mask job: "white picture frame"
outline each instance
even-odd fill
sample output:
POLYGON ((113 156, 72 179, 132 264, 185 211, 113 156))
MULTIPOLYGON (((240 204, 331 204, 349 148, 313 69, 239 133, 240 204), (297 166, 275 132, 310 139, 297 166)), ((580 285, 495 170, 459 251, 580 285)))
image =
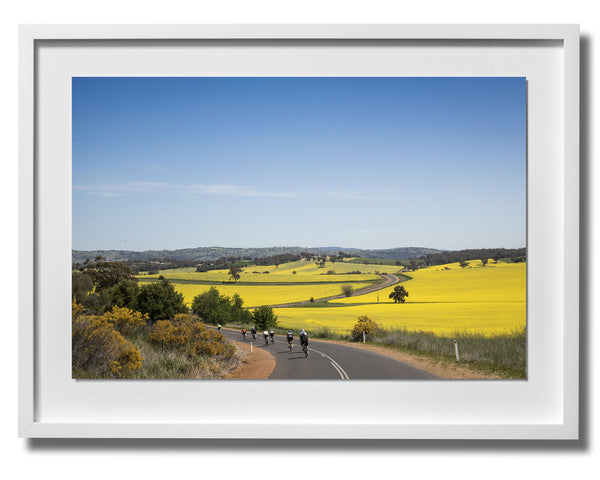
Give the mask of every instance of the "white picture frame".
POLYGON ((579 429, 579 26, 575 25, 24 25, 20 27, 19 159, 20 163, 19 318, 19 435, 30 438, 54 437, 185 438, 466 439, 578 439, 579 429), (69 92, 71 75, 167 75, 403 75, 426 76, 469 75, 526 76, 528 80, 528 379, 523 381, 360 381, 343 383, 330 381, 83 381, 70 378, 70 286, 70 127, 69 92))

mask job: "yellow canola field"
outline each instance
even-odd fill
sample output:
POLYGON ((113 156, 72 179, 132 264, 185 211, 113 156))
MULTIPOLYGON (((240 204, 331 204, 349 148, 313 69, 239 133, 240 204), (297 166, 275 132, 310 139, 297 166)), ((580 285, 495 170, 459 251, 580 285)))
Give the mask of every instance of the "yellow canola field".
MULTIPOLYGON (((324 268, 318 268, 313 261, 298 261, 280 265, 258 266, 243 267, 239 282, 279 282, 283 283, 322 282, 377 281, 380 277, 373 272, 377 271, 391 273, 401 267, 350 264, 345 262, 328 262, 324 268), (326 275, 329 270, 335 271, 337 275, 326 275), (362 274, 347 274, 352 271, 360 271, 362 274)), ((188 280, 218 282, 231 281, 227 270, 214 270, 206 272, 197 272, 194 267, 165 270, 156 275, 139 275, 138 279, 142 281, 146 278, 158 278, 161 274, 168 280, 174 282, 178 279, 183 280, 188 280)))
MULTIPOLYGON (((295 302, 306 301, 312 297, 317 298, 337 295, 341 293, 341 284, 307 285, 275 285, 255 286, 228 284, 214 285, 221 295, 231 296, 235 293, 238 293, 244 302, 244 307, 254 307, 262 305, 271 305, 295 302)), ((183 294, 185 303, 190 306, 195 296, 209 290, 212 285, 185 284, 172 282, 176 291, 183 294)), ((365 287, 369 285, 368 283, 357 283, 352 285, 357 289, 365 287)), ((139 281, 140 286, 147 282, 139 281)))
POLYGON ((443 336, 456 331, 493 335, 526 327, 526 267, 524 263, 515 264, 497 263, 483 267, 478 260, 470 261, 472 268, 461 269, 457 264, 431 267, 408 273, 413 279, 401 283, 409 293, 405 304, 395 304, 388 297, 393 287, 361 296, 346 298, 332 301, 345 306, 322 308, 276 308, 282 326, 311 329, 326 327, 339 332, 349 332, 360 315, 368 315, 382 327, 429 331, 443 336))
MULTIPOLYGON (((480 261, 470 261, 471 268, 461 269, 457 263, 430 267, 407 273, 412 279, 401 283, 409 293, 405 303, 474 302, 526 302, 526 263, 498 263, 482 267, 480 261)), ((379 302, 393 302, 388 296, 395 286, 369 294, 335 301, 345 303, 377 303, 379 296, 379 302)))
POLYGON ((388 304, 350 305, 346 307, 304 308, 276 308, 275 312, 278 316, 280 325, 296 329, 304 328, 310 332, 322 327, 342 333, 348 333, 361 315, 366 315, 376 321, 380 327, 389 329, 398 328, 405 328, 412 331, 428 331, 440 335, 449 335, 456 331, 482 334, 491 336, 522 328, 525 324, 525 304, 521 302, 509 302, 501 304, 494 302, 474 303, 404 304, 388 304))

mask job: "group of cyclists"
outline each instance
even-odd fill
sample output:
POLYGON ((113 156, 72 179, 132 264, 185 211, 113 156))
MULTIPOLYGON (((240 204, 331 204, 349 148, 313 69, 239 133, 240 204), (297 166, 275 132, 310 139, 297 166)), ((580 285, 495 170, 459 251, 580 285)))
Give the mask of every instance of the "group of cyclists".
MULTIPOLYGON (((309 353, 308 346, 308 335, 306 331, 302 329, 299 335, 300 341, 301 346, 304 352, 306 357, 307 357, 309 353)), ((270 331, 266 330, 263 333, 265 344, 268 344, 270 338, 271 343, 274 343, 274 331, 271 329, 270 331)), ((288 330, 287 335, 287 339, 288 347, 290 351, 293 349, 293 334, 292 330, 288 330)), ((256 340, 257 331, 254 325, 251 329, 252 341, 256 340)), ((245 340, 247 331, 243 327, 241 331, 244 342, 245 340)))

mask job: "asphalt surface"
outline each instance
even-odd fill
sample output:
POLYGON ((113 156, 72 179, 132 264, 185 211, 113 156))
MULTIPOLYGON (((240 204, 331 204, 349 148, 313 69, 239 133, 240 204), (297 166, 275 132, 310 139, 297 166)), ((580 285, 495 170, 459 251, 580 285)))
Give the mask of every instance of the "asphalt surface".
MULTIPOLYGON (((400 282, 400 278, 398 276, 390 274, 382 274, 383 282, 359 290, 352 293, 350 296, 355 297, 383 289, 396 284, 400 282)), ((309 299, 305 301, 293 302, 283 304, 269 305, 273 308, 281 308, 292 307, 311 303, 309 299)), ((339 294, 337 295, 314 299, 314 302, 323 302, 337 299, 346 298, 346 294, 339 294)))
MULTIPOLYGON (((293 349, 290 351, 285 337, 276 335, 274 343, 266 345, 262 334, 258 335, 253 344, 253 348, 263 348, 270 352, 276 360, 276 366, 269 379, 325 379, 329 380, 338 379, 342 380, 355 379, 418 379, 429 380, 439 378, 432 374, 383 355, 355 347, 332 343, 309 340, 309 355, 306 359, 298 340, 295 336, 293 349)), ((220 330, 227 338, 238 341, 242 341, 242 336, 240 331, 225 329, 220 330)), ((252 339, 251 332, 247 332, 245 341, 249 343, 252 339)))

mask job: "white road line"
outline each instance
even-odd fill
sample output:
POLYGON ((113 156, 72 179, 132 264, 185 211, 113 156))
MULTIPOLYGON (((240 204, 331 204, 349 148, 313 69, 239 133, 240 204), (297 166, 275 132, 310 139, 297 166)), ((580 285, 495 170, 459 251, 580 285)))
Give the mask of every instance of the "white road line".
POLYGON ((326 354, 323 353, 317 350, 311 349, 311 351, 318 353, 322 356, 328 359, 331 363, 333 367, 337 370, 340 375, 341 379, 349 379, 348 375, 340 365, 332 358, 326 354))
POLYGON ((331 362, 330 362, 332 366, 335 368, 342 379, 345 379, 343 372, 337 367, 335 363, 331 362))
MULTIPOLYGON (((333 367, 334 367, 342 379, 349 379, 348 375, 342 367, 332 358, 326 354, 317 350, 315 350, 311 348, 310 350, 311 352, 315 352, 328 359, 333 367)), ((276 339, 275 339, 275 343, 285 343, 276 339)))

